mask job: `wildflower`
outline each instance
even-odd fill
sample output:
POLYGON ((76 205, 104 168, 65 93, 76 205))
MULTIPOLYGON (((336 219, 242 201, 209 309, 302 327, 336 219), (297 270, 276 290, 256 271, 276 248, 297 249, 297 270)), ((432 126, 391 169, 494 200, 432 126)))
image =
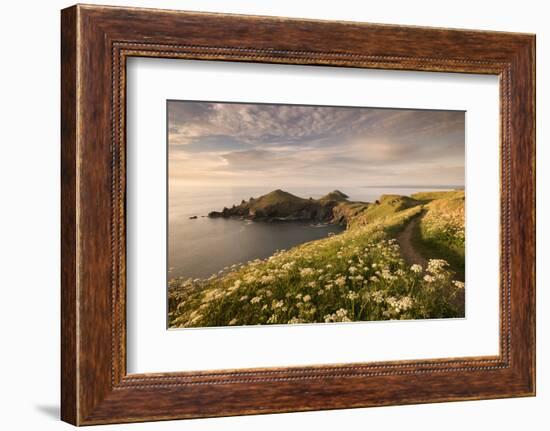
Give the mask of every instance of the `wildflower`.
POLYGON ((376 302, 378 304, 382 303, 384 300, 384 295, 382 291, 376 290, 371 293, 371 296, 375 303, 376 302))
POLYGON ((357 271, 357 268, 353 266, 352 265, 349 269, 349 271, 352 275, 353 274, 357 271))
POLYGON ((301 269, 300 272, 301 277, 306 277, 314 274, 314 270, 312 268, 306 267, 301 269))
POLYGON ((229 325, 233 325, 237 324, 238 320, 235 318, 233 318, 233 319, 229 321, 229 325))
POLYGON ((261 297, 257 296, 253 298, 250 301, 251 304, 255 304, 260 302, 261 301, 261 297))
POLYGON ((346 277, 344 276, 340 276, 334 281, 337 286, 342 287, 344 286, 346 281, 346 277))
POLYGON ((455 281, 457 280, 453 281, 453 285, 454 284, 456 288, 460 289, 464 289, 465 285, 463 282, 459 281, 455 281))
POLYGON ((349 292, 347 296, 349 300, 353 300, 352 301, 358 298, 359 296, 356 292, 350 291, 352 292, 349 292))
POLYGON ((306 295, 302 298, 304 302, 309 302, 311 300, 311 296, 310 295, 306 295))
POLYGON ((272 305, 272 309, 276 309, 281 308, 283 307, 284 303, 282 300, 276 301, 278 300, 273 300, 272 305))
POLYGON ((417 264, 413 264, 410 269, 415 273, 418 273, 422 272, 423 269, 421 265, 417 264))
POLYGON ((271 275, 265 275, 260 278, 260 283, 266 285, 264 284, 269 284, 273 282, 275 280, 275 276, 271 275))
POLYGON ((400 313, 409 309, 413 306, 413 299, 410 297, 406 296, 399 299, 398 299, 394 297, 388 297, 386 301, 391 308, 392 308, 394 313, 400 313))
POLYGON ((284 264, 281 267, 282 269, 286 271, 290 270, 294 266, 294 262, 288 262, 284 264))
POLYGON ((382 273, 381 274, 382 278, 386 279, 387 280, 392 279, 392 277, 391 272, 387 269, 383 269, 382 273))
POLYGON ((236 280, 232 286, 228 288, 228 292, 232 292, 236 290, 241 286, 242 282, 241 280, 236 280))
POLYGON ((431 283, 435 281, 436 279, 436 278, 432 276, 427 274, 423 278, 426 282, 431 283))
POLYGON ((307 283, 308 287, 314 288, 316 287, 316 283, 315 281, 311 281, 313 282, 309 282, 308 285, 307 283))
POLYGON ((404 296, 406 297, 402 297, 399 301, 399 306, 401 310, 405 311, 409 309, 413 306, 414 301, 413 298, 412 298, 408 296, 404 296))
POLYGON ((251 284, 255 282, 256 280, 256 276, 253 274, 247 274, 243 276, 243 279, 246 283, 251 284))
POLYGON ((242 297, 241 295, 240 301, 242 302, 247 300, 248 299, 248 295, 243 295, 242 297))
POLYGON ((349 322, 351 321, 347 315, 347 313, 348 313, 346 309, 340 308, 335 313, 326 315, 324 317, 325 322, 349 322))
POLYGON ((444 267, 448 266, 448 264, 445 260, 441 259, 430 259, 428 263, 428 267, 427 270, 433 274, 436 274, 440 272, 444 267))

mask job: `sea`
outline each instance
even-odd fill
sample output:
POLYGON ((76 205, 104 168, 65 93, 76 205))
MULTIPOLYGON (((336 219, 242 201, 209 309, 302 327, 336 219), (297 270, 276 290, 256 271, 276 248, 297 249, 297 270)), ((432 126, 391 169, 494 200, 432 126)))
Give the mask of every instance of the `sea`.
POLYGON ((351 201, 375 202, 382 194, 410 195, 416 192, 454 189, 454 186, 421 187, 409 186, 383 187, 337 187, 330 189, 323 187, 291 187, 269 186, 209 187, 173 186, 169 187, 168 212, 168 277, 206 278, 226 267, 256 259, 268 258, 277 250, 288 249, 299 244, 327 237, 331 234, 338 234, 344 229, 340 226, 307 222, 268 222, 218 218, 207 218, 209 211, 220 211, 224 206, 229 207, 251 197, 257 197, 279 188, 303 198, 319 198, 333 190, 337 189, 348 195, 351 201))

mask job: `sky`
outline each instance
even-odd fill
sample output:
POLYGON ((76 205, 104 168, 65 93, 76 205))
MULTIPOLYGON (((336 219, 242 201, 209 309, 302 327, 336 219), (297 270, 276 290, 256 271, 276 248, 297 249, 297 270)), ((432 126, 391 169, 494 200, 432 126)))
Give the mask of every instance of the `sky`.
POLYGON ((294 186, 360 187, 365 186, 464 186, 465 140, 465 113, 461 111, 449 111, 289 105, 168 101, 169 180, 188 185, 218 186, 271 185, 275 188, 294 186))

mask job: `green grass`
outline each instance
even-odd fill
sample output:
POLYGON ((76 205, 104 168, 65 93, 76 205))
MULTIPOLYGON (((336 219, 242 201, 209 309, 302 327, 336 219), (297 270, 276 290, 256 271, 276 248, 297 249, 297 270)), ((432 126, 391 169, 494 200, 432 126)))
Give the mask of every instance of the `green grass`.
POLYGON ((425 202, 429 202, 435 200, 451 200, 455 198, 464 198, 464 194, 465 194, 464 190, 454 190, 452 191, 444 191, 422 192, 416 193, 410 196, 415 200, 425 202))
POLYGON ((465 275, 465 258, 464 191, 455 191, 451 192, 445 192, 425 193, 412 195, 425 202, 423 213, 414 231, 413 244, 420 254, 427 258, 436 258, 446 260, 456 273, 459 280, 464 281, 465 275))
POLYGON ((389 217, 390 217, 399 212, 419 205, 421 203, 406 196, 392 195, 382 195, 380 199, 374 203, 369 205, 357 216, 350 221, 350 226, 353 227, 363 226, 378 221, 382 221, 389 217))
POLYGON ((465 279, 465 262, 464 247, 457 246, 440 239, 430 236, 426 229, 423 229, 422 224, 418 223, 415 227, 413 233, 413 245, 422 256, 427 259, 431 258, 442 259, 448 262, 451 268, 455 271, 457 280, 464 281, 465 279))

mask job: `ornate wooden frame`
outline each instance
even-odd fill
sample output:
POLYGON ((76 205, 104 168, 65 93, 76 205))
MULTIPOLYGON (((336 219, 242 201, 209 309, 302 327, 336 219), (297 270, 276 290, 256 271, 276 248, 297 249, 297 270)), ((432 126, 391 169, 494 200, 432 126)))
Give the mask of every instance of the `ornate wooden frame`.
POLYGON ((61 45, 62 49, 62 221, 62 384, 61 419, 76 425, 373 406, 535 395, 535 35, 382 25, 110 7, 76 5, 62 11, 61 45), (125 366, 125 69, 128 56, 138 56, 252 62, 492 74, 500 76, 501 136, 501 339, 499 356, 321 366, 128 375, 125 366))

